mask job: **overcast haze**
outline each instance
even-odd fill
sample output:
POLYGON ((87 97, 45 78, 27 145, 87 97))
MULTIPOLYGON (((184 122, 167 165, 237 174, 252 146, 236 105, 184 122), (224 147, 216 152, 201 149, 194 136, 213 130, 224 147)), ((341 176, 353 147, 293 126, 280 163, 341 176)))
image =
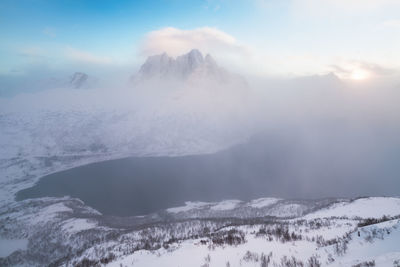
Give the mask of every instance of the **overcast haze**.
POLYGON ((0 100, 3 158, 25 156, 43 157, 100 155, 102 160, 133 156, 175 156, 213 153, 242 144, 249 147, 230 167, 248 178, 249 191, 254 190, 262 178, 264 186, 272 182, 276 186, 264 191, 269 195, 289 197, 355 196, 360 194, 397 195, 399 164, 400 109, 398 104, 400 85, 400 2, 393 0, 318 0, 186 1, 54 1, 36 0, 6 1, 0 2, 0 100), (265 164, 264 168, 242 171, 241 166, 251 167, 259 155, 265 164), (250 142, 255 136, 261 140, 255 146, 250 142), (328 185, 329 189, 317 190, 321 183, 328 185), (265 165, 274 173, 268 177, 265 165))
POLYGON ((10 94, 12 79, 36 76, 55 75, 59 72, 71 72, 78 68, 85 72, 94 72, 104 75, 104 71, 138 68, 147 56, 163 52, 176 56, 187 52, 194 47, 205 53, 211 53, 220 63, 246 74, 260 76, 270 75, 291 76, 334 73, 343 78, 356 80, 393 75, 398 71, 400 62, 400 19, 399 15, 400 3, 395 0, 324 0, 255 0, 247 1, 231 0, 166 1, 162 0, 141 2, 133 1, 57 1, 35 0, 12 1, 4 0, 0 5, 1 19, 0 69, 2 94, 10 94))

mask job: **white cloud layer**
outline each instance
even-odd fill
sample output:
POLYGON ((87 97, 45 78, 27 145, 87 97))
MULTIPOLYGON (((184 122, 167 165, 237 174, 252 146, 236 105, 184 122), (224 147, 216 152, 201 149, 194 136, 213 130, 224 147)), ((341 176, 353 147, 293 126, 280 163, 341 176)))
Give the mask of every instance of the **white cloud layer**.
MULTIPOLYGON (((145 57, 158 54, 165 52, 171 56, 177 56, 186 53, 192 49, 196 48, 205 53, 209 53, 216 58, 219 63, 234 71, 252 75, 295 76, 322 74, 333 72, 340 77, 346 79, 361 79, 391 75, 394 71, 385 67, 385 65, 368 58, 356 60, 352 57, 338 56, 333 53, 321 54, 321 52, 303 51, 299 52, 281 51, 280 53, 269 49, 267 43, 262 47, 257 47, 239 42, 236 38, 229 34, 217 29, 208 27, 204 27, 191 30, 184 30, 170 27, 154 31, 148 33, 142 42, 139 51, 141 55, 145 57)), ((296 1, 301 1, 310 3, 315 0, 293 0, 296 1)), ((365 0, 368 2, 373 2, 373 0, 365 0)), ((359 0, 354 0, 355 4, 359 0)))
POLYGON ((247 47, 241 44, 232 36, 215 28, 207 27, 198 28, 191 30, 184 30, 171 27, 168 27, 148 33, 141 45, 140 53, 144 56, 148 56, 158 54, 165 52, 172 56, 177 56, 186 53, 195 47, 205 54, 209 53, 225 61, 235 61, 240 60, 249 52, 247 47))
POLYGON ((291 3, 294 9, 304 11, 308 13, 319 14, 321 15, 329 13, 330 14, 337 12, 354 13, 359 13, 372 11, 376 11, 377 9, 395 7, 400 7, 400 1, 396 0, 292 0, 291 3))
POLYGON ((358 80, 362 80, 370 78, 374 78, 387 77, 393 75, 397 73, 395 69, 391 69, 383 67, 375 63, 360 61, 353 60, 349 61, 340 62, 335 65, 331 65, 331 70, 339 77, 345 79, 358 80))
POLYGON ((393 28, 400 29, 400 19, 394 19, 390 20, 387 20, 383 22, 381 26, 389 28, 393 28))

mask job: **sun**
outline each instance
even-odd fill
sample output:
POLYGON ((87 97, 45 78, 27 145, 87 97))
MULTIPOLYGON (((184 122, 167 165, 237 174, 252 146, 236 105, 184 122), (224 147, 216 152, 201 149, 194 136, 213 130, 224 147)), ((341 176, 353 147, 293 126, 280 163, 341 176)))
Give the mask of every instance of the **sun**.
POLYGON ((361 69, 355 69, 351 72, 350 77, 353 80, 364 80, 369 78, 370 77, 370 73, 368 71, 361 69))

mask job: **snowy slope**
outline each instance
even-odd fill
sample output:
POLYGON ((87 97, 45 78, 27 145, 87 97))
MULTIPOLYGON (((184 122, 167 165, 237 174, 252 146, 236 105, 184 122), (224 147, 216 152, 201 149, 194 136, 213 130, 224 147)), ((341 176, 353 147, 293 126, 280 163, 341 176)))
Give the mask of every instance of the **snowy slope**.
POLYGON ((7 227, 0 229, 1 239, 14 240, 27 240, 28 246, 18 248, 7 257, 0 259, 0 263, 9 263, 24 262, 31 266, 42 266, 63 258, 57 265, 66 266, 68 263, 74 265, 100 261, 107 262, 109 266, 129 266, 133 263, 137 266, 200 266, 206 264, 210 266, 226 266, 227 262, 232 266, 261 266, 261 262, 269 258, 270 266, 285 266, 282 262, 294 260, 305 264, 310 260, 317 260, 324 266, 351 266, 366 260, 374 260, 378 263, 393 263, 399 255, 400 221, 399 217, 385 219, 388 221, 356 228, 358 224, 363 221, 358 218, 346 217, 323 218, 315 216, 345 205, 366 201, 375 207, 375 213, 371 212, 369 216, 380 218, 382 208, 398 205, 399 198, 369 198, 352 201, 346 200, 332 200, 327 206, 326 201, 309 202, 277 199, 269 199, 269 206, 251 207, 256 203, 261 203, 260 199, 247 202, 229 200, 215 203, 192 202, 183 207, 171 208, 166 211, 143 216, 123 218, 103 216, 80 201, 69 198, 45 198, 18 202, 0 210, 0 223, 7 227), (290 219, 283 217, 267 217, 274 213, 280 215, 287 215, 287 211, 297 205, 303 206, 302 212, 296 211, 292 214, 290 219), (48 255, 38 258, 32 256, 38 254, 48 255), (48 243, 49 237, 54 241, 48 243), (193 217, 196 213, 200 218, 193 217), (309 213, 305 217, 303 212, 309 213), (69 250, 73 254, 66 254, 69 250))
POLYGON ((400 215, 400 198, 382 197, 370 197, 366 198, 357 199, 353 201, 349 202, 341 202, 333 205, 326 209, 323 209, 307 215, 304 217, 305 219, 337 217, 362 218, 379 218, 383 216, 395 216, 400 215))
POLYGON ((256 208, 260 208, 272 205, 276 203, 281 199, 271 198, 258 198, 260 199, 256 199, 252 201, 251 200, 250 206, 256 208))
POLYGON ((209 205, 210 204, 206 202, 187 202, 186 201, 185 206, 171 208, 167 209, 167 212, 176 213, 182 212, 186 212, 194 209, 198 209, 205 206, 209 205))
POLYGON ((338 258, 337 262, 331 266, 350 266, 358 264, 365 261, 369 262, 374 261, 376 266, 395 266, 393 262, 400 259, 400 251, 399 247, 400 241, 400 220, 393 220, 374 225, 366 226, 360 228, 360 238, 357 233, 352 233, 352 242, 349 242, 348 249, 352 253, 347 253, 342 257, 338 258), (373 237, 375 232, 377 236, 373 237))
MULTIPOLYGON (((289 232, 293 231, 298 235, 303 236, 298 240, 284 241, 273 235, 263 235, 260 229, 273 229, 280 226, 282 222, 277 222, 273 224, 232 227, 223 228, 219 231, 234 229, 242 231, 245 237, 245 242, 235 245, 217 245, 207 237, 182 241, 168 248, 161 248, 154 251, 140 250, 130 255, 121 257, 106 266, 233 266, 315 266, 310 264, 311 259, 316 261, 323 266, 355 266, 375 262, 375 266, 395 266, 395 262, 400 259, 400 219, 394 219, 380 223, 357 228, 358 220, 344 219, 320 219, 316 214, 323 214, 328 210, 336 216, 332 208, 322 209, 312 214, 314 218, 302 217, 307 219, 291 221, 288 226, 289 232)), ((375 212, 369 212, 367 216, 378 218, 382 213, 378 210, 388 205, 393 207, 398 204, 399 198, 369 198, 365 199, 358 199, 356 203, 352 205, 353 210, 362 209, 365 202, 376 207, 375 212)), ((341 207, 346 205, 347 201, 333 205, 341 207)))
POLYGON ((235 208, 241 201, 239 200, 226 200, 212 206, 211 209, 214 210, 222 211, 223 210, 231 210, 235 208))

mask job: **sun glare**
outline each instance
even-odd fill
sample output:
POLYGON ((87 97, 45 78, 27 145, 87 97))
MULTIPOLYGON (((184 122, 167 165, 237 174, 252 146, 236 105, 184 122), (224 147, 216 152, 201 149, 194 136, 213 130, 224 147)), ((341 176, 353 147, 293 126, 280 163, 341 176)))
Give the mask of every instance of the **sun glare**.
POLYGON ((368 79, 370 75, 369 72, 362 69, 357 69, 353 70, 350 76, 351 79, 354 80, 363 80, 368 79))

